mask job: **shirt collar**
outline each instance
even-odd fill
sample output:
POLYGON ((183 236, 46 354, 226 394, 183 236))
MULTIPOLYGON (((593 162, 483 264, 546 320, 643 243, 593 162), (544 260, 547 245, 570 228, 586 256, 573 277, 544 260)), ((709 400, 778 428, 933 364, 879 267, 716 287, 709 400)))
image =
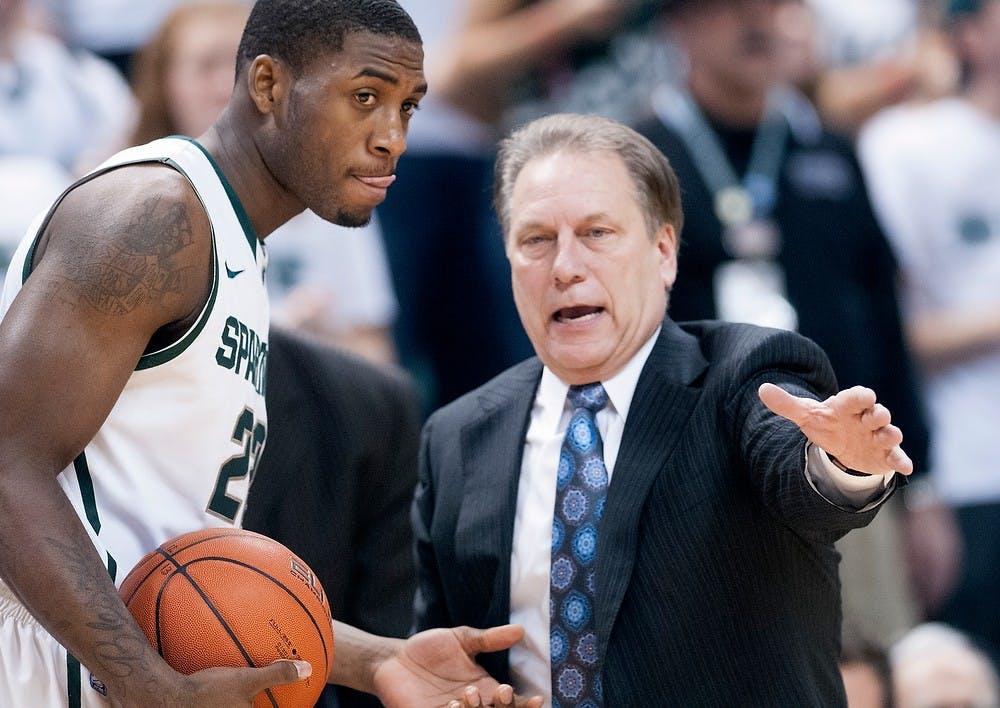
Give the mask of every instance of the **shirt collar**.
MULTIPOLYGON (((617 374, 601 382, 607 392, 610 403, 616 413, 625 421, 643 368, 660 333, 662 326, 660 326, 617 374)), ((569 384, 562 382, 546 365, 543 370, 535 402, 540 422, 545 430, 557 431, 565 408, 569 384)))

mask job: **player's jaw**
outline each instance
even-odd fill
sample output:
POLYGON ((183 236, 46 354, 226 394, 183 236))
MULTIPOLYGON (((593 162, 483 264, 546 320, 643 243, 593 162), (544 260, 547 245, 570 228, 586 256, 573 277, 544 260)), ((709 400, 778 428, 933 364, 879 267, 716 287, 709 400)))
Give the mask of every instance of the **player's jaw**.
POLYGON ((327 191, 323 204, 312 206, 313 211, 326 220, 346 227, 360 227, 369 223, 374 208, 385 199, 389 186, 395 181, 394 164, 349 169, 340 175, 339 188, 327 191))

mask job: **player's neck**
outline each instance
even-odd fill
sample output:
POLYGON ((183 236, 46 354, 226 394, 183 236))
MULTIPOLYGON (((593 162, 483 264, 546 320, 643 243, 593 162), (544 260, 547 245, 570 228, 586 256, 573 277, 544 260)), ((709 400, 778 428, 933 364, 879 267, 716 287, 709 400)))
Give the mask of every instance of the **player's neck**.
POLYGON ((259 238, 264 238, 304 209, 303 205, 276 182, 255 146, 248 130, 240 129, 234 125, 228 110, 200 139, 236 192, 259 238))
POLYGON ((992 76, 979 76, 972 79, 962 94, 975 107, 995 120, 1000 120, 1000 80, 992 76))
POLYGON ((692 68, 688 81, 688 90, 699 107, 711 118, 730 127, 739 128, 754 128, 765 115, 767 91, 753 87, 733 86, 724 84, 692 68))

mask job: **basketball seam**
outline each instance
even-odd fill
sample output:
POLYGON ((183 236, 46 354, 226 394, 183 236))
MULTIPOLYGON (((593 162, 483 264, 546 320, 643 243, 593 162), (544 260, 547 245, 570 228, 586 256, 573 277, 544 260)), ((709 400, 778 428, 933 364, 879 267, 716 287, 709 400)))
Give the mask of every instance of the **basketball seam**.
MULTIPOLYGON (((323 647, 325 656, 327 648, 324 636, 313 614, 301 599, 282 581, 258 568, 240 560, 219 556, 204 556, 192 560, 184 564, 185 568, 201 561, 219 561, 231 563, 252 571, 269 580, 284 591, 299 605, 314 626, 323 647)), ((171 560, 177 565, 176 558, 171 560)), ((208 598, 203 596, 207 603, 208 598)), ((194 582, 189 577, 189 581, 194 582)))
MULTIPOLYGON (((157 651, 162 654, 162 645, 159 620, 160 610, 160 598, 173 576, 179 574, 186 579, 207 605, 241 653, 249 666, 257 668, 242 644, 227 622, 194 578, 188 574, 187 568, 197 562, 209 560, 226 562, 234 564, 254 572, 267 579, 280 588, 298 604, 313 625, 323 649, 324 669, 329 672, 329 664, 327 660, 329 653, 324 635, 311 611, 293 591, 277 578, 245 562, 220 556, 203 556, 182 564, 170 553, 161 548, 157 551, 175 565, 175 569, 163 583, 158 593, 156 605, 156 619, 157 651)), ((277 706, 269 689, 265 691, 276 708, 277 706)), ((200 541, 185 546, 183 550, 196 546, 200 541)))
MULTIPOLYGON (((304 612, 312 624, 321 644, 325 671, 329 671, 329 656, 333 646, 328 647, 325 636, 314 614, 302 599, 287 585, 274 576, 244 561, 220 556, 206 556, 193 559, 183 564, 179 563, 176 556, 201 544, 228 537, 248 534, 275 543, 268 537, 244 530, 228 529, 219 529, 218 533, 197 540, 168 552, 162 546, 155 551, 175 567, 164 580, 158 591, 155 604, 154 621, 157 651, 162 655, 163 645, 160 626, 161 604, 166 588, 175 575, 179 575, 187 580, 188 584, 195 590, 221 625, 250 668, 258 668, 255 664, 240 640, 220 611, 195 579, 189 574, 187 569, 199 561, 208 560, 228 562, 252 571, 283 590, 304 612)), ((162 569, 163 560, 152 568, 133 589, 127 602, 131 601, 149 578, 162 569)), ((280 708, 270 688, 263 690, 273 708, 280 708)), ((321 608, 327 617, 325 602, 320 601, 321 608)))
POLYGON ((148 572, 136 583, 128 597, 123 599, 127 607, 131 603, 135 596, 149 578, 159 571, 160 569, 166 561, 172 561, 168 558, 165 559, 155 564, 152 569, 148 572))

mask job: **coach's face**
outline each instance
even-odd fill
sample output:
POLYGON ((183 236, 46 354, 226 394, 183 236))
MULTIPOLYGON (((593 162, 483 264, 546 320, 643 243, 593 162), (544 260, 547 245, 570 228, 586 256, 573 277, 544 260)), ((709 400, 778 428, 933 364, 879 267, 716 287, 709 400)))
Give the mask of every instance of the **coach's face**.
POLYGON ((562 152, 530 160, 516 178, 510 201, 511 222, 505 245, 511 265, 514 297, 524 327, 540 359, 565 383, 578 384, 606 380, 621 370, 661 323, 667 306, 667 291, 676 277, 676 238, 673 226, 665 225, 651 235, 632 181, 620 156, 610 152, 582 153, 562 152))
POLYGON ((316 57, 302 72, 287 83, 287 95, 279 96, 268 138, 264 143, 265 160, 278 182, 298 200, 326 220, 348 226, 365 225, 393 181, 396 162, 405 149, 409 120, 426 91, 422 45, 400 38, 362 32, 347 34, 341 52, 316 57))

